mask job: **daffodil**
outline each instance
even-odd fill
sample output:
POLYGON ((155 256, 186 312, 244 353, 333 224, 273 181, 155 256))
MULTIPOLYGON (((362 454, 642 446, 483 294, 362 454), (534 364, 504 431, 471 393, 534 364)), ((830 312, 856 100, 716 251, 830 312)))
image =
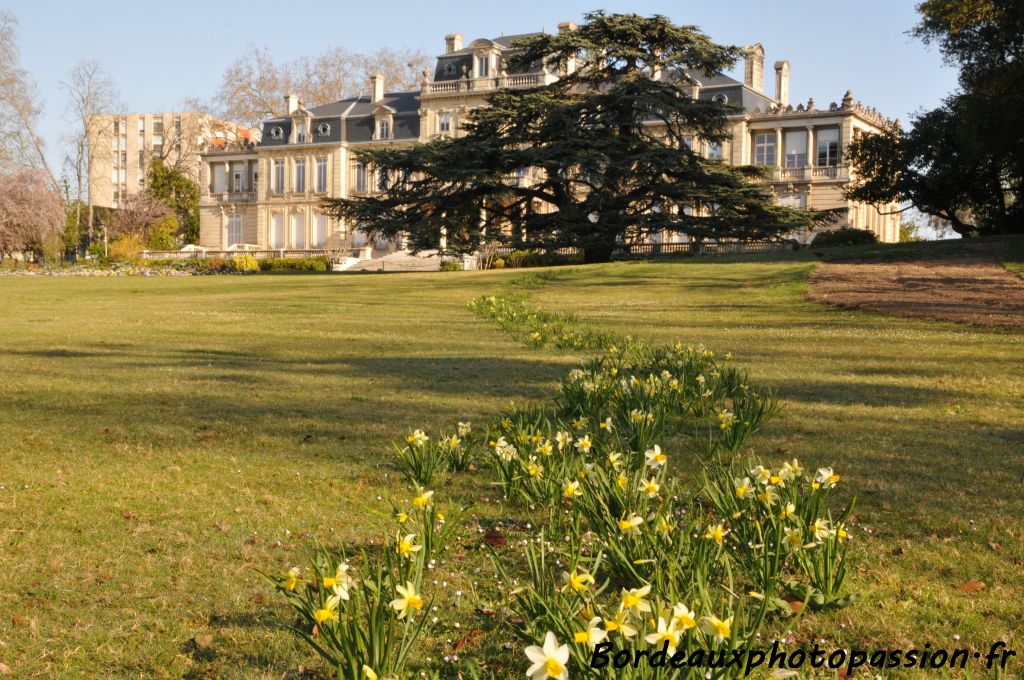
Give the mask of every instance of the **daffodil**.
POLYGON ((803 536, 801 531, 795 528, 787 527, 783 539, 783 543, 788 551, 795 551, 803 548, 803 536))
POLYGON ((456 435, 452 435, 447 438, 445 442, 446 446, 450 449, 457 449, 461 444, 461 439, 456 435))
POLYGON ((422 491, 412 502, 414 506, 422 508, 430 505, 434 491, 422 491))
POLYGON ((823 487, 827 489, 834 487, 841 479, 839 475, 834 473, 832 468, 819 468, 815 480, 815 481, 823 487))
POLYGON ((688 609, 685 604, 677 603, 673 608, 672 621, 674 626, 681 631, 685 631, 696 627, 696 613, 688 609))
POLYGON ((791 462, 784 462, 780 470, 779 475, 784 481, 789 481, 801 476, 803 473, 803 469, 798 461, 795 457, 791 462))
POLYGON ((333 589, 335 593, 342 599, 349 600, 349 595, 348 591, 351 586, 351 577, 348 576, 347 572, 349 568, 348 564, 343 562, 337 566, 334 576, 328 577, 323 577, 322 584, 325 588, 333 589))
POLYGON ((415 543, 416 533, 408 534, 403 537, 398 537, 395 552, 400 556, 411 560, 415 553, 421 550, 423 546, 415 543))
POLYGON ((708 635, 713 637, 715 643, 719 644, 731 636, 731 631, 732 617, 722 620, 714 616, 704 616, 701 620, 701 629, 708 635))
POLYGON ((625 534, 640 534, 639 525, 643 523, 643 519, 634 513, 632 513, 618 520, 618 527, 621 532, 625 534))
POLYGON ((378 680, 378 675, 374 671, 369 665, 364 664, 362 667, 362 673, 364 677, 368 680, 378 680))
POLYGON ((813 535, 816 541, 821 542, 829 537, 831 529, 827 520, 819 518, 810 527, 812 535, 813 535))
POLYGON ((590 574, 586 572, 579 572, 575 569, 571 572, 563 572, 562 576, 564 584, 562 591, 569 589, 575 592, 582 592, 587 590, 589 586, 595 584, 595 578, 590 574))
POLYGON ((629 480, 627 476, 623 472, 619 472, 616 477, 616 483, 620 488, 624 489, 627 487, 629 480))
POLYGON ((704 536, 705 538, 714 541, 717 545, 722 545, 724 541, 724 538, 729 532, 722 523, 716 524, 718 525, 709 526, 704 536))
POLYGON ((726 430, 731 428, 735 422, 735 416, 730 410, 723 410, 717 413, 717 417, 719 422, 719 428, 722 430, 726 430))
POLYGON ((581 496, 582 494, 579 481, 573 480, 565 480, 562 492, 563 497, 570 498, 581 496))
POLYGON ((743 499, 753 496, 754 492, 753 486, 749 477, 745 477, 741 479, 735 477, 733 481, 734 485, 736 498, 743 499))
POLYGON ((646 493, 649 498, 656 498, 661 487, 653 477, 643 482, 641 487, 642 491, 646 493))
POLYGON ((659 517, 656 527, 659 531, 666 534, 670 533, 674 528, 674 523, 670 522, 666 516, 663 515, 659 517))
POLYGON ((645 464, 654 469, 663 466, 667 461, 667 455, 663 453, 658 445, 654 445, 652 448, 645 451, 645 464))
POLYGON ((294 591, 300 581, 301 569, 298 567, 292 567, 288 572, 282 584, 282 587, 290 591, 294 591))
POLYGON ((457 432, 460 437, 464 437, 468 435, 472 431, 472 427, 470 422, 459 422, 457 426, 457 432))
POLYGON ((662 617, 658 616, 656 631, 648 634, 645 638, 646 642, 654 646, 660 650, 667 644, 667 653, 670 657, 675 654, 676 648, 679 642, 679 636, 678 632, 672 624, 671 618, 668 622, 662 617))
POLYGON ((757 494, 757 500, 768 506, 774 505, 778 500, 778 493, 775 487, 771 486, 764 486, 757 494))
POLYGON ((566 445, 572 441, 572 436, 570 432, 557 431, 555 437, 557 448, 561 453, 566 445))
POLYGON ((635 588, 627 590, 622 588, 620 608, 626 611, 635 609, 640 612, 651 612, 651 603, 645 598, 651 592, 651 585, 646 585, 639 588, 635 588))
POLYGON ((578 644, 587 644, 593 647, 606 639, 607 633, 603 628, 599 627, 601 621, 601 617, 592 617, 589 621, 585 630, 578 631, 574 633, 574 641, 578 644))
POLYGON ((620 608, 613 618, 609 618, 605 617, 603 621, 604 628, 607 633, 617 632, 627 639, 637 635, 638 631, 628 620, 628 614, 626 610, 620 608))
POLYGON ((529 461, 527 465, 527 470, 528 474, 532 477, 540 477, 543 471, 543 467, 537 461, 536 456, 530 456, 529 461))
POLYGON ((554 678, 558 680, 564 680, 568 675, 567 666, 570 652, 567 645, 559 645, 554 633, 548 631, 545 635, 543 646, 530 646, 525 649, 525 654, 532 663, 526 674, 533 680, 544 680, 548 678, 554 678))
POLYGON ((622 453, 618 452, 612 452, 608 454, 606 461, 608 466, 608 467, 615 470, 619 470, 623 466, 622 459, 622 453))
POLYGON ((588 434, 578 439, 577 439, 574 446, 579 452, 584 454, 589 453, 592 447, 592 442, 588 434))
POLYGON ((751 476, 760 484, 768 484, 772 475, 771 470, 761 465, 758 465, 751 470, 751 476))
POLYGON ((536 451, 540 454, 546 456, 550 456, 553 452, 553 448, 552 443, 546 439, 536 447, 536 451))
POLYGON ((396 610, 399 619, 404 618, 412 612, 422 609, 424 603, 422 597, 416 590, 415 586, 412 582, 407 581, 405 586, 396 586, 396 590, 400 597, 391 601, 390 606, 396 610))
POLYGON ((780 519, 789 519, 795 516, 796 510, 795 504, 790 502, 786 504, 785 508, 780 512, 780 519))
POLYGON ((430 439, 422 430, 418 429, 406 437, 407 443, 411 446, 418 447, 423 446, 430 439))
POLYGON ((337 595, 333 595, 327 599, 322 607, 314 611, 314 618, 319 625, 325 622, 338 620, 338 613, 337 608, 341 598, 337 595))

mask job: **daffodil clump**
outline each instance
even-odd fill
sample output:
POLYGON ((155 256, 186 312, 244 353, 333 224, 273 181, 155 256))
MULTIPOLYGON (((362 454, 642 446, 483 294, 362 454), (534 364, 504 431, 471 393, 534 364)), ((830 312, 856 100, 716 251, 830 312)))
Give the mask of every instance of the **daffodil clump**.
POLYGON ((470 437, 472 426, 467 422, 459 422, 455 430, 432 437, 421 429, 417 429, 406 435, 402 443, 393 445, 399 465, 402 471, 413 483, 421 485, 432 485, 437 474, 448 472, 465 472, 476 459, 477 451, 474 441, 470 437))
POLYGON ((350 560, 343 552, 336 554, 321 546, 308 568, 293 567, 283 574, 266 576, 278 592, 284 595, 297 614, 298 623, 290 629, 312 647, 336 672, 338 678, 350 680, 374 680, 379 677, 404 677, 417 639, 430 627, 431 594, 424 592, 424 572, 443 548, 448 532, 444 515, 436 506, 432 491, 419 488, 406 506, 394 508, 395 533, 387 538, 385 549, 379 558, 371 559, 365 552, 350 560))
POLYGON ((468 303, 469 309, 478 316, 495 321, 503 330, 528 346, 541 347, 550 344, 562 349, 585 350, 602 350, 615 344, 615 336, 589 328, 573 315, 564 313, 554 313, 529 305, 525 296, 510 293, 498 296, 491 295, 478 297, 468 303))

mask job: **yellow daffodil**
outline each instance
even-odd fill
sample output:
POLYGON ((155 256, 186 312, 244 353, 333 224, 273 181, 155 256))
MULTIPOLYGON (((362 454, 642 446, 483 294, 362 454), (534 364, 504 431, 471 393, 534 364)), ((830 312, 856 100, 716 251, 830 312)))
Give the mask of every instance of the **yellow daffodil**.
POLYGON ((769 486, 764 486, 757 494, 757 500, 768 506, 774 505, 778 500, 778 493, 775 487, 769 486))
POLYGON ((833 472, 832 468, 819 468, 815 480, 815 481, 823 487, 827 489, 834 487, 841 479, 839 475, 833 472))
POLYGON ((625 611, 634 610, 641 612, 651 612, 651 604, 645 597, 651 592, 651 585, 646 585, 641 587, 627 590, 622 588, 620 608, 625 611))
POLYGON ((724 537, 730 532, 726 529, 725 529, 723 524, 720 523, 709 527, 708 528, 704 536, 707 539, 714 541, 717 545, 722 545, 724 541, 724 537))
POLYGON ((639 525, 643 523, 643 519, 635 514, 631 514, 618 520, 618 527, 621 532, 625 534, 640 534, 639 525))
POLYGON ((445 443, 449 449, 457 449, 461 445, 461 441, 459 437, 455 435, 450 435, 447 439, 445 443))
POLYGON ((701 620, 701 629, 708 635, 713 637, 715 643, 719 644, 731 636, 731 631, 732 617, 722 620, 714 616, 704 616, 701 620))
POLYGON ((616 483, 620 488, 624 489, 627 487, 629 480, 627 476, 623 472, 619 472, 616 477, 616 483))
POLYGON ((572 436, 570 432, 557 431, 555 438, 558 450, 562 451, 567 444, 571 442, 572 436))
POLYGON ((663 533, 667 534, 671 532, 674 528, 674 523, 670 522, 667 517, 663 515, 659 517, 657 524, 657 529, 663 533))
POLYGON ((663 648, 666 643, 668 644, 667 653, 670 656, 674 655, 679 641, 679 635, 672 623, 659 616, 657 620, 656 631, 649 634, 645 637, 646 642, 659 650, 663 648))
POLYGON ((783 463, 781 470, 780 468, 779 476, 785 481, 789 481, 801 476, 803 473, 803 469, 800 465, 798 460, 795 458, 790 462, 783 463))
POLYGON ((644 482, 641 488, 643 492, 647 493, 648 498, 655 498, 659 494, 660 486, 653 477, 644 482))
POLYGON ((326 600, 323 606, 314 612, 314 618, 319 625, 325 622, 338 620, 338 613, 337 608, 341 598, 337 595, 333 595, 326 600))
POLYGON ((619 632, 623 637, 628 638, 635 636, 638 632, 636 628, 628 621, 628 614, 626 610, 620 608, 614 618, 604 618, 603 622, 604 628, 607 633, 619 632))
POLYGON ((694 611, 689 610, 685 604, 677 603, 673 608, 672 620, 674 627, 681 631, 685 631, 696 627, 696 615, 694 611))
POLYGON ((422 508, 430 505, 434 491, 422 491, 412 502, 414 506, 422 508))
POLYGON ((532 663, 526 674, 533 680, 544 680, 549 677, 558 680, 565 680, 568 675, 567 666, 570 654, 568 645, 559 645, 555 635, 548 630, 545 637, 543 646, 530 646, 525 649, 525 654, 532 663))
POLYGON ((799 529, 786 527, 785 531, 785 535, 783 539, 783 543, 788 551, 795 551, 803 548, 803 538, 802 533, 799 529))
POLYGON ((562 492, 563 497, 568 498, 577 497, 582 495, 579 481, 573 480, 565 480, 562 492))
POLYGON ((601 621, 601 617, 592 617, 589 621, 585 630, 578 631, 574 633, 574 641, 578 644, 587 644, 594 648, 598 644, 606 639, 607 633, 603 628, 599 627, 601 621))
POLYGON ((543 467, 537 461, 535 456, 531 456, 527 465, 527 470, 528 474, 532 477, 540 477, 543 471, 543 467))
POLYGON ((575 592, 582 592, 587 590, 589 586, 595 584, 595 578, 590 574, 586 572, 579 572, 574 569, 571 573, 567 572, 563 572, 562 576, 564 584, 562 591, 569 589, 575 592))
POLYGON ((841 542, 848 539, 848 532, 844 524, 838 524, 833 531, 833 533, 838 539, 841 542))
POLYGON ((791 503, 787 503, 785 507, 780 514, 780 519, 789 519, 795 516, 796 510, 795 504, 791 503))
POLYGON ((592 442, 589 435, 585 435, 585 436, 576 440, 575 444, 575 448, 581 453, 585 454, 589 453, 592 447, 592 442))
POLYGON ((369 665, 364 664, 362 667, 362 673, 364 677, 368 680, 378 680, 378 676, 369 665))
POLYGON ((821 542, 828 538, 831 530, 827 520, 819 518, 810 527, 812 535, 816 541, 821 542))
POLYGON ((410 446, 419 447, 424 445, 430 439, 422 430, 418 429, 406 437, 407 442, 410 446))
POLYGON ((546 456, 550 456, 553 452, 553 447, 551 441, 545 439, 542 443, 538 445, 536 449, 537 453, 546 456))
POLYGON ((753 496, 754 492, 753 486, 749 477, 745 477, 741 479, 735 477, 733 481, 734 485, 736 498, 743 499, 753 496))
POLYGON ((622 453, 616 452, 611 452, 607 457, 606 461, 609 468, 616 470, 621 469, 623 465, 622 460, 622 453))
POLYGON ((395 552, 400 556, 411 560, 415 553, 421 550, 423 546, 415 543, 416 534, 408 534, 403 537, 397 537, 397 542, 395 552))
POLYGON ((717 417, 719 422, 719 428, 722 430, 726 430, 732 427, 735 422, 735 416, 730 410, 724 410, 717 413, 717 417))
POLYGON ((771 470, 760 465, 758 465, 751 470, 751 476, 760 484, 768 484, 772 475, 771 470))
POLYGON ((405 586, 397 586, 396 590, 400 597, 391 601, 390 606, 396 610, 399 619, 404 618, 412 612, 422 609, 424 603, 422 597, 416 590, 415 585, 411 582, 407 581, 405 586))
POLYGON ((645 464, 649 467, 656 469, 664 465, 667 461, 667 455, 663 453, 658 445, 654 445, 652 448, 645 451, 645 464))
POLYGON ((287 574, 282 585, 286 590, 292 591, 296 588, 300 581, 301 569, 298 567, 292 567, 287 573, 287 574))

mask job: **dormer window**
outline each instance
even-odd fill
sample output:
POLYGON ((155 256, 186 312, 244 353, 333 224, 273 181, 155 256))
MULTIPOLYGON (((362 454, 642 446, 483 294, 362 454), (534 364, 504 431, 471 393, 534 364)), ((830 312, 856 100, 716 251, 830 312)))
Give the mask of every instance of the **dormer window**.
POLYGON ((378 121, 378 139, 389 139, 391 135, 390 122, 386 119, 382 119, 378 121))
POLYGON ((444 69, 444 73, 447 75, 454 75, 456 72, 456 68, 454 63, 448 62, 450 63, 445 64, 444 69))
POLYGON ((283 128, 279 126, 276 126, 271 129, 271 138, 275 140, 279 140, 283 138, 283 128))
POLYGON ((477 77, 480 78, 489 76, 490 58, 490 54, 482 54, 477 57, 477 77))
POLYGON ((438 131, 441 133, 449 133, 451 130, 451 114, 448 112, 442 112, 438 114, 438 131))
POLYGON ((324 137, 329 136, 331 131, 331 126, 327 123, 322 123, 317 127, 317 132, 319 136, 324 137))

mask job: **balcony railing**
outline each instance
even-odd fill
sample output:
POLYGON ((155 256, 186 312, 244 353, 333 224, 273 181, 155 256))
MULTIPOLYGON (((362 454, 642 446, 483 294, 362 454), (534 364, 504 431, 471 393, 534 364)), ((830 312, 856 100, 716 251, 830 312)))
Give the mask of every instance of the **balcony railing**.
POLYGON ((808 180, 815 181, 845 181, 849 179, 849 166, 812 166, 810 167, 784 168, 775 168, 772 174, 772 180, 777 182, 784 181, 804 181, 808 180))
POLYGON ((232 191, 230 192, 224 192, 210 193, 209 195, 212 200, 218 203, 233 203, 252 202, 256 200, 256 191, 232 191))
POLYGON ((425 90, 426 94, 450 93, 489 90, 506 88, 513 89, 537 87, 545 84, 545 73, 529 73, 527 74, 513 74, 501 76, 433 82, 427 84, 425 90))

